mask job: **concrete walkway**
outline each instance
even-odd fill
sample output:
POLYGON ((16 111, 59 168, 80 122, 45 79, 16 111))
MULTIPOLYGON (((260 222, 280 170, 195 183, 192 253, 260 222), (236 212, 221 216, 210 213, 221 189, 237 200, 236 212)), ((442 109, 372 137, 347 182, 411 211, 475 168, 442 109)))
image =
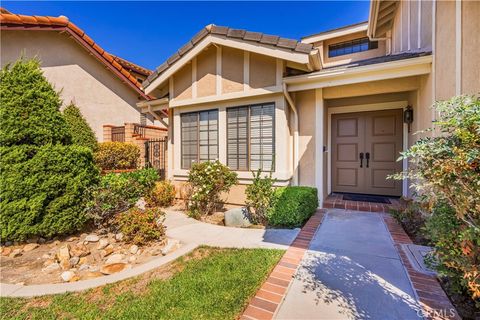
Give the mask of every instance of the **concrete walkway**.
POLYGON ((412 286, 381 216, 375 213, 363 213, 334 209, 330 209, 325 216, 300 265, 296 275, 276 315, 276 319, 419 319, 420 307, 412 286))
POLYGON ((144 264, 110 275, 93 279, 69 283, 30 285, 26 286, 0 283, 0 297, 27 297, 78 291, 89 289, 133 277, 162 266, 190 252, 201 245, 230 248, 267 248, 286 249, 295 238, 300 229, 289 230, 285 229, 250 229, 232 228, 214 225, 197 221, 188 217, 183 213, 171 211, 166 214, 165 224, 167 228, 167 237, 180 240, 182 246, 171 254, 158 257, 144 264))

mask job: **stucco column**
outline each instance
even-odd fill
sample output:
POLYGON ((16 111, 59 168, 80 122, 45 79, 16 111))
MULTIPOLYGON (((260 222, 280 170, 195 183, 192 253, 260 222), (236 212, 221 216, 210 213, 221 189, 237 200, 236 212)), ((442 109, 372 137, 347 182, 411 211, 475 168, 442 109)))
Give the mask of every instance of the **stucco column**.
MULTIPOLYGON (((317 188, 318 192, 319 207, 322 208, 324 198, 327 192, 324 187, 324 176, 328 173, 324 171, 324 159, 325 155, 323 151, 324 141, 324 130, 325 132, 324 120, 325 108, 323 96, 323 89, 315 89, 315 160, 315 184, 317 188)), ((330 153, 326 153, 327 157, 330 153)))

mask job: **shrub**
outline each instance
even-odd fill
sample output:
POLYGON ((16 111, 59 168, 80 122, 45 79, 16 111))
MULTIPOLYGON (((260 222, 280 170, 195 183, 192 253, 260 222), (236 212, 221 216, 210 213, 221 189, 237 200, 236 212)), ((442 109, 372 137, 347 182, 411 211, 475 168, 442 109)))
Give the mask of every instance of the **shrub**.
POLYGON ((262 171, 260 168, 257 172, 252 172, 253 176, 253 180, 251 184, 246 187, 246 204, 250 211, 253 222, 256 223, 266 224, 267 220, 267 213, 271 208, 274 198, 275 190, 273 186, 276 180, 272 178, 272 174, 266 175, 262 178, 262 171), (254 209, 253 213, 250 209, 250 207, 254 209))
POLYGON ((80 109, 72 103, 63 110, 63 115, 67 125, 70 134, 72 138, 72 143, 78 145, 87 147, 95 151, 98 145, 95 134, 91 128, 86 120, 81 113, 80 109))
POLYGON ((2 174, 0 185, 0 218, 1 240, 23 240, 32 236, 50 237, 75 231, 81 228, 87 219, 85 208, 87 197, 84 191, 98 183, 98 171, 94 165, 92 151, 84 147, 71 145, 71 138, 64 119, 59 110, 61 102, 58 95, 43 76, 37 60, 25 60, 21 59, 14 64, 3 68, 0 73, 0 120, 2 124, 0 128, 0 163, 2 174))
POLYGON ((116 220, 120 231, 124 234, 126 240, 141 245, 150 241, 159 240, 165 236, 165 228, 163 224, 164 218, 164 214, 159 208, 148 208, 144 210, 137 208, 131 208, 130 210, 120 213, 116 220))
POLYGON ((98 148, 95 154, 95 161, 99 167, 103 170, 135 169, 137 168, 140 155, 140 149, 135 145, 130 143, 116 142, 104 142, 98 144, 98 148))
POLYGON ((191 196, 188 203, 188 212, 193 217, 198 218, 202 215, 212 214, 220 202, 220 196, 221 192, 228 192, 232 186, 237 183, 237 174, 218 161, 210 161, 199 163, 195 163, 190 170, 188 180, 191 187, 191 196))
POLYGON ((92 152, 88 148, 77 146, 47 145, 33 148, 29 146, 1 147, 0 161, 2 170, 0 214, 1 236, 2 240, 24 240, 32 236, 52 237, 56 235, 69 233, 80 229, 88 219, 85 210, 86 190, 98 182, 98 171, 93 162, 92 152))
POLYGON ((167 207, 172 205, 175 199, 176 192, 173 184, 169 181, 168 180, 157 182, 152 190, 145 198, 146 202, 147 202, 148 206, 153 207, 159 206, 160 207, 167 207))
POLYGON ((274 226, 295 227, 300 227, 309 218, 314 214, 318 206, 318 200, 317 189, 312 187, 296 186, 290 186, 286 187, 276 188, 275 193, 274 204, 267 217, 269 224, 274 226))
POLYGON ((416 244, 429 245, 429 242, 427 238, 424 230, 426 219, 428 215, 420 202, 409 201, 405 208, 399 209, 392 209, 390 212, 393 217, 400 223, 407 233, 414 241, 416 244))
POLYGON ((427 230, 435 246, 435 251, 439 258, 440 264, 438 268, 440 272, 457 279, 464 279, 458 282, 468 289, 474 299, 480 298, 480 271, 477 266, 480 259, 480 153, 480 99, 476 96, 459 96, 443 102, 437 102, 434 106, 438 119, 434 124, 434 130, 441 134, 421 139, 402 155, 401 159, 408 159, 411 164, 411 169, 395 178, 410 178, 413 187, 432 210, 432 214, 427 230), (442 235, 447 231, 449 235, 442 235))
POLYGON ((150 168, 124 173, 111 173, 102 177, 100 185, 92 190, 92 199, 88 206, 88 216, 93 219, 94 223, 99 226, 104 225, 108 226, 112 217, 118 213, 129 209, 143 196, 149 193, 155 182, 159 177, 155 169, 150 168))

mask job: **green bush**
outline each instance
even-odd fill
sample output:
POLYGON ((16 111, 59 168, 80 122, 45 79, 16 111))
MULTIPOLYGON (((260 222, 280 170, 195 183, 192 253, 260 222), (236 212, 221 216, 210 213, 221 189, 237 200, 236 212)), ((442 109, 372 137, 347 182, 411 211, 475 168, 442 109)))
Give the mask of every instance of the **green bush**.
POLYGON ((149 193, 159 178, 158 174, 155 169, 150 168, 124 173, 111 173, 102 177, 99 186, 92 190, 92 199, 89 204, 87 212, 89 217, 93 219, 94 223, 99 226, 103 225, 108 226, 115 214, 129 209, 143 196, 149 193))
POLYGON ((221 202, 220 197, 221 192, 228 192, 232 186, 237 183, 237 174, 221 163, 218 161, 208 161, 200 163, 194 163, 190 171, 188 179, 191 189, 191 194, 188 203, 188 211, 190 216, 196 218, 213 213, 221 202))
POLYGON ((1 147, 0 161, 2 170, 0 214, 1 240, 24 240, 32 236, 50 237, 61 234, 66 234, 80 229, 88 219, 84 209, 87 189, 98 182, 98 170, 94 165, 91 151, 87 148, 78 146, 47 145, 33 148, 29 146, 1 147))
POLYGON ((23 240, 32 236, 50 237, 75 231, 81 228, 87 219, 85 207, 88 196, 85 191, 98 182, 98 171, 94 165, 92 151, 87 148, 71 144, 71 138, 64 119, 59 110, 61 102, 58 95, 43 76, 37 60, 26 60, 21 59, 14 64, 3 68, 0 73, 0 120, 2 124, 0 128, 0 167, 2 174, 0 185, 0 218, 1 240, 23 240))
POLYGON ((119 229, 124 235, 127 241, 130 241, 136 244, 142 245, 155 240, 159 240, 165 237, 165 228, 163 224, 164 218, 164 214, 159 208, 148 208, 144 210, 137 208, 131 208, 130 210, 120 213, 116 219, 119 229))
POLYGON ((464 286, 464 290, 469 290, 473 299, 480 299, 480 271, 479 267, 480 255, 480 114, 480 98, 476 96, 459 96, 447 101, 437 102, 434 106, 438 118, 434 123, 433 130, 439 133, 423 138, 418 141, 402 155, 401 159, 408 159, 410 163, 410 170, 395 178, 408 178, 420 197, 428 206, 432 213, 428 223, 427 233, 432 239, 440 264, 437 270, 452 278, 464 280, 457 282, 464 286))
POLYGON ((152 190, 145 198, 147 204, 151 207, 167 207, 172 205, 175 199, 176 192, 173 184, 170 181, 166 180, 162 181, 156 183, 152 190))
POLYGON ((112 170, 133 169, 137 168, 140 155, 140 151, 139 147, 131 143, 115 142, 104 142, 98 144, 98 148, 95 154, 95 161, 99 167, 103 170, 112 170))
POLYGON ((275 190, 274 204, 267 217, 269 224, 273 226, 294 227, 299 227, 314 214, 318 206, 318 200, 317 189, 312 187, 298 186, 289 186, 287 187, 280 187, 275 190))
POLYGON ((273 186, 276 180, 272 178, 272 174, 266 175, 262 178, 262 171, 260 168, 257 172, 252 172, 253 176, 253 180, 251 184, 247 186, 245 191, 246 195, 246 204, 249 209, 252 219, 254 223, 267 224, 267 214, 271 207, 273 203, 275 192, 275 190, 273 186), (253 211, 250 209, 253 208, 253 211))
POLYGON ((95 134, 91 128, 86 120, 81 113, 80 109, 72 103, 63 110, 63 115, 67 125, 70 134, 72 138, 72 143, 78 145, 87 147, 95 151, 98 145, 95 134))

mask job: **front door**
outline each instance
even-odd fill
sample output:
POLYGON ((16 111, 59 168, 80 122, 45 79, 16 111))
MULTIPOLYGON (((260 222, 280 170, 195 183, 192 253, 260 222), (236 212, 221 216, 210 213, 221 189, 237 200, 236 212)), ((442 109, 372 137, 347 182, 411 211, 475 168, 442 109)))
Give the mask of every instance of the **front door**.
POLYGON ((401 109, 343 114, 332 114, 332 192, 340 192, 400 196, 402 192, 402 182, 386 178, 391 174, 402 171, 402 163, 396 161, 403 146, 402 136, 403 128, 401 109))

